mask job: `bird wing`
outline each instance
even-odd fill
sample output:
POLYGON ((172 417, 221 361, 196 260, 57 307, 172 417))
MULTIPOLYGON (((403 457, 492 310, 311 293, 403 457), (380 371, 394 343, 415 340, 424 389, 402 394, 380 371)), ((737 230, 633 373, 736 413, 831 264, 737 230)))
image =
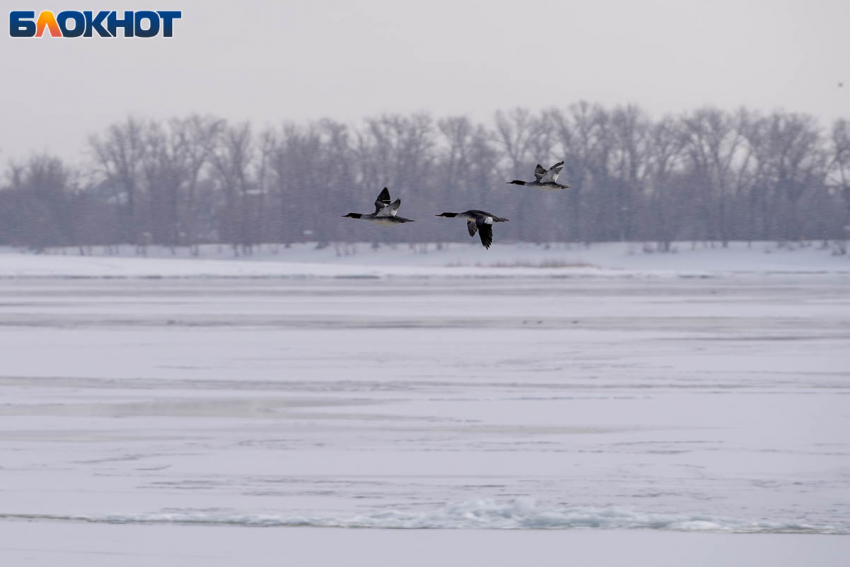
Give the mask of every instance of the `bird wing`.
POLYGON ((376 209, 375 214, 377 215, 381 213, 384 208, 390 206, 391 200, 388 188, 385 187, 380 193, 377 198, 375 202, 376 209))
POLYGON ((540 182, 541 178, 547 173, 547 170, 540 165, 541 164, 537 164, 534 174, 537 181, 540 182))
POLYGON ((400 197, 394 202, 384 209, 389 215, 394 217, 396 216, 401 203, 400 197))
POLYGON ((561 161, 550 168, 540 180, 541 183, 552 182, 556 182, 561 171, 564 165, 564 161, 561 161))
POLYGON ((481 241, 482 245, 488 250, 491 245, 493 240, 492 225, 483 223, 478 226, 479 230, 479 234, 481 241))
POLYGON ((470 220, 468 221, 467 222, 467 226, 470 237, 474 237, 478 229, 478 227, 475 221, 471 220, 470 220))

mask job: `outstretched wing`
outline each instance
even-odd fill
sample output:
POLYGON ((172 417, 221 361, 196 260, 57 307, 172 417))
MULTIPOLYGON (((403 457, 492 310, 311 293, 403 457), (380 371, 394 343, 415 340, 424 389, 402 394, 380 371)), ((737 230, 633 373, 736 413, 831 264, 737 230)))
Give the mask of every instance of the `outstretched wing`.
POLYGON ((492 225, 483 223, 478 226, 479 230, 479 234, 481 241, 482 245, 488 250, 491 245, 493 240, 492 225))
POLYGON ((385 187, 380 193, 375 202, 376 209, 375 213, 376 215, 380 214, 383 209, 389 206, 391 202, 390 195, 388 190, 389 189, 385 187))
POLYGON ((564 161, 561 161, 550 168, 540 180, 541 183, 556 182, 561 171, 564 165, 564 161))
POLYGON ((474 237, 478 229, 476 222, 470 219, 467 223, 468 230, 470 237, 474 237))
POLYGON ((389 215, 394 217, 396 216, 401 203, 400 198, 385 208, 382 212, 381 216, 385 213, 389 215))
POLYGON ((547 173, 547 170, 543 168, 540 164, 537 164, 534 174, 537 181, 540 182, 542 177, 547 173))

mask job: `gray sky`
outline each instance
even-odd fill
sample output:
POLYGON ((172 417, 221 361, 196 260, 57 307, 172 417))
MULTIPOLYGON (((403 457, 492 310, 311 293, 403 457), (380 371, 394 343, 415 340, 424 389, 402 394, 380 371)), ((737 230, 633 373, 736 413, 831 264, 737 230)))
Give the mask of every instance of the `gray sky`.
POLYGON ((192 0, 128 4, 97 0, 14 0, 4 3, 7 9, 76 9, 183 9, 172 39, 13 39, 8 36, 8 15, 4 15, 0 60, 0 161, 46 150, 80 161, 87 136, 128 115, 161 118, 198 112, 264 125, 327 116, 354 123, 365 116, 389 112, 430 111, 438 115, 465 114, 487 121, 495 110, 523 106, 536 110, 586 100, 608 105, 638 103, 656 116, 710 104, 729 109, 743 105, 766 111, 780 108, 814 114, 825 123, 839 116, 850 118, 850 7, 847 0, 630 0, 414 1, 258 0, 241 3, 192 0))

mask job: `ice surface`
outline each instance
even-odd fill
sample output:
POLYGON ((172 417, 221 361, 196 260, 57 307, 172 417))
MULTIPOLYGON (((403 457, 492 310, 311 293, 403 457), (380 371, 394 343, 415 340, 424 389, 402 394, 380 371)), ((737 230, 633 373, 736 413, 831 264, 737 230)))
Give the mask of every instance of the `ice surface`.
POLYGON ((490 567, 529 565, 536 567, 562 567, 566 564, 611 566, 690 567, 746 566, 751 567, 798 567, 805 564, 821 567, 845 567, 850 545, 850 538, 822 535, 772 534, 747 535, 647 530, 398 530, 310 528, 284 529, 242 529, 231 526, 152 524, 96 524, 73 522, 19 522, 5 522, 0 531, 0 547, 5 565, 60 565, 64 567, 149 567, 153 565, 204 567, 277 567, 287 565, 318 567, 360 566, 379 567, 422 567, 484 565, 490 567))
POLYGON ((704 277, 732 273, 850 273, 850 258, 831 254, 829 249, 815 244, 778 246, 770 242, 730 243, 729 247, 677 244, 672 253, 647 253, 654 247, 625 243, 603 243, 590 246, 562 244, 498 243, 487 251, 474 241, 470 244, 382 245, 376 249, 365 243, 327 246, 319 249, 315 244, 296 244, 289 247, 267 245, 256 247, 252 254, 236 257, 229 247, 217 245, 201 246, 198 257, 191 256, 187 248, 150 247, 145 258, 138 256, 134 247, 118 247, 111 256, 99 246, 89 250, 94 255, 81 257, 75 248, 49 250, 47 254, 22 254, 8 248, 0 248, 0 277, 139 277, 156 278, 217 277, 293 278, 304 277, 414 277, 418 278, 495 277, 704 277))
POLYGON ((530 529, 551 530, 576 528, 631 529, 646 529, 732 533, 785 533, 826 534, 847 535, 847 531, 840 527, 761 521, 750 521, 706 515, 686 515, 646 513, 612 507, 606 508, 579 507, 567 508, 544 508, 527 499, 521 499, 512 503, 502 504, 489 500, 465 502, 426 512, 409 512, 394 510, 368 513, 347 518, 330 516, 289 516, 278 513, 246 514, 212 510, 190 510, 135 514, 77 515, 24 514, 0 516, 0 519, 11 520, 79 522, 102 524, 156 524, 223 525, 251 527, 300 527, 396 529, 494 529, 515 530, 530 529))
MULTIPOLYGON (((24 518, 50 535, 70 525, 104 526, 137 521, 179 531, 208 525, 325 526, 373 528, 488 528, 512 531, 639 528, 644 530, 752 533, 850 534, 850 397, 850 276, 838 270, 803 273, 712 271, 710 278, 611 277, 606 273, 572 277, 425 278, 331 279, 125 279, 5 278, 0 282, 0 532, 13 533, 24 518)), ((139 264, 165 265, 173 260, 124 259, 139 264)), ((101 259, 66 257, 68 265, 101 259)), ((48 267, 54 257, 30 257, 48 267)), ((0 556, 14 544, 0 539, 0 556)), ((241 265, 270 265, 274 262, 232 262, 241 265)))

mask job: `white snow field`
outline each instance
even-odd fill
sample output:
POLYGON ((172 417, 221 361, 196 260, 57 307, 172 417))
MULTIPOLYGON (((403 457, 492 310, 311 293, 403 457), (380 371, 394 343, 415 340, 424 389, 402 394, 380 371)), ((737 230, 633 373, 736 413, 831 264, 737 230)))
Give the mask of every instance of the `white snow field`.
POLYGON ((785 250, 763 243, 723 250, 681 246, 676 254, 648 254, 627 245, 595 246, 588 250, 522 245, 495 246, 489 251, 462 244, 424 254, 403 246, 337 257, 334 248, 261 250, 250 260, 190 259, 151 249, 152 258, 19 254, 6 250, 0 261, 0 565, 565 565, 848 565, 850 554, 850 260, 814 247, 785 250))
POLYGON ((563 244, 497 243, 489 250, 483 249, 476 239, 466 243, 443 243, 439 249, 435 245, 383 244, 377 250, 367 243, 333 244, 320 248, 313 244, 295 244, 290 247, 267 245, 255 248, 252 254, 235 256, 231 247, 223 245, 202 245, 196 258, 188 248, 149 247, 146 258, 140 258, 133 246, 117 247, 110 256, 102 246, 90 249, 91 255, 81 256, 76 248, 52 250, 47 254, 21 254, 12 249, 0 247, 0 277, 111 277, 115 278, 246 277, 269 278, 320 277, 572 277, 601 276, 624 278, 633 277, 704 277, 729 274, 832 273, 850 274, 850 257, 834 255, 821 243, 789 244, 781 247, 769 242, 731 243, 728 248, 682 243, 674 245, 674 253, 646 253, 656 248, 653 244, 603 243, 590 246, 563 244))

